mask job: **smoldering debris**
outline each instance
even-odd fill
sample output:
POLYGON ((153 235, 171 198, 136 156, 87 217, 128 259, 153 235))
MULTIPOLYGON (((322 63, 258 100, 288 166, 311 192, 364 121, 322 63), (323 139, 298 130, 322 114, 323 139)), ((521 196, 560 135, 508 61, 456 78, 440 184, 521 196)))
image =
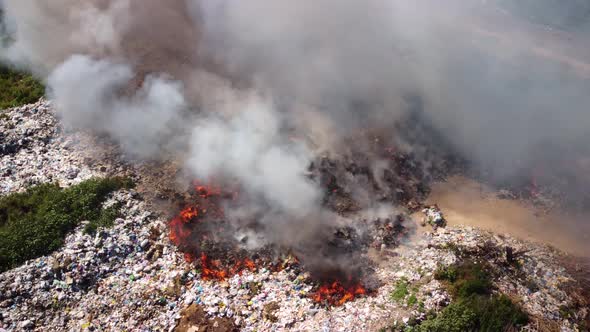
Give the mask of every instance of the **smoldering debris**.
MULTIPOLYGON (((310 273, 313 279, 331 285, 336 281, 349 281, 377 287, 378 282, 373 280, 371 263, 366 257, 368 250, 386 251, 397 247, 406 241, 407 235, 415 230, 412 221, 403 211, 419 209, 435 173, 441 177, 451 171, 449 161, 424 164, 410 154, 405 154, 393 148, 393 143, 373 136, 371 148, 353 153, 341 158, 331 158, 323 157, 311 164, 307 175, 310 181, 321 188, 323 209, 333 212, 310 216, 329 219, 294 219, 292 214, 274 214, 278 220, 268 221, 269 212, 241 213, 243 206, 253 206, 243 200, 251 200, 252 195, 242 195, 242 186, 217 183, 209 185, 195 184, 192 198, 179 204, 181 211, 171 222, 171 238, 187 256, 188 260, 212 269, 209 260, 215 261, 216 268, 222 272, 214 274, 226 278, 246 267, 244 261, 249 260, 256 266, 273 267, 288 255, 294 255, 302 268, 310 273), (379 167, 368 166, 375 160, 380 160, 379 167), (284 222, 279 219, 286 217, 293 218, 284 222), (313 236, 306 234, 313 229, 313 236)), ((270 201, 266 209, 274 208, 270 201)), ((362 135, 376 135, 373 133, 362 133, 362 135)))
MULTIPOLYGON (((502 36, 506 25, 489 26, 484 18, 485 5, 464 8, 459 0, 437 5, 428 0, 404 1, 269 0, 212 2, 204 0, 176 1, 135 0, 55 1, 28 0, 1 3, 11 41, 2 46, 1 59, 12 65, 25 67, 45 80, 63 122, 78 128, 106 133, 118 141, 128 154, 142 158, 180 158, 193 177, 204 181, 237 182, 241 193, 222 219, 227 225, 228 239, 244 233, 258 234, 259 238, 249 237, 244 246, 251 250, 269 243, 298 250, 308 265, 319 265, 309 252, 316 250, 341 265, 352 266, 350 256, 337 257, 356 236, 347 228, 357 220, 354 216, 385 205, 418 209, 430 183, 466 160, 475 169, 493 169, 488 178, 497 182, 509 177, 527 177, 537 160, 567 159, 580 160, 579 154, 588 155, 584 145, 590 119, 586 111, 588 81, 560 65, 559 56, 529 58, 531 53, 513 45, 522 45, 510 39, 492 51, 473 41, 485 36, 502 36), (566 157, 545 143, 554 147, 573 146, 566 157), (244 231, 243 220, 255 224, 254 230, 244 231), (331 239, 338 250, 323 249, 331 239)), ((580 170, 556 166, 546 172, 574 174, 580 170)))

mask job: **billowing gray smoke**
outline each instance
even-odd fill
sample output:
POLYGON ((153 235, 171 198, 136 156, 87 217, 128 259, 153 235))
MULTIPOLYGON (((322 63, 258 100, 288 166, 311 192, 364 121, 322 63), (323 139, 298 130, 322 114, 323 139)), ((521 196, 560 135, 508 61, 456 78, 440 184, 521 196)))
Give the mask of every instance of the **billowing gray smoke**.
MULTIPOLYGON (((53 99, 58 113, 64 122, 73 127, 91 129, 117 139, 130 155, 137 157, 156 157, 170 152, 185 156, 187 167, 198 179, 227 178, 239 181, 249 199, 249 205, 233 214, 255 211, 262 221, 269 223, 266 238, 281 244, 292 243, 307 236, 307 232, 299 232, 300 236, 282 236, 275 227, 309 226, 307 231, 313 233, 322 213, 319 189, 304 174, 313 156, 304 143, 291 141, 285 131, 287 118, 278 111, 274 96, 254 86, 238 89, 233 87, 234 82, 221 74, 213 57, 202 56, 198 50, 204 43, 200 42, 198 7, 190 3, 194 19, 186 15, 188 6, 182 1, 136 1, 118 0, 88 2, 60 1, 49 4, 38 1, 12 2, 5 4, 6 25, 14 41, 3 50, 2 58, 13 65, 26 67, 46 79, 49 97, 53 99)), ((247 243, 256 247, 265 243, 247 243)))
POLYGON ((341 139, 362 128, 388 129, 408 111, 407 96, 419 97, 423 106, 423 116, 469 159, 503 179, 515 176, 539 163, 565 159, 559 152, 566 146, 572 156, 584 155, 590 124, 589 66, 573 51, 542 46, 537 40, 561 45, 559 39, 507 15, 492 19, 482 13, 495 12, 496 3, 466 5, 465 1, 337 0, 222 0, 92 0, 4 0, 5 26, 14 41, 1 50, 3 61, 29 69, 47 80, 49 96, 55 101, 60 115, 67 124, 108 133, 133 155, 149 158, 170 151, 188 154, 187 166, 198 178, 225 177, 237 179, 254 199, 271 207, 272 215, 286 216, 297 225, 321 215, 320 190, 303 175, 314 154, 325 150, 339 152, 341 139))
MULTIPOLYGON (((580 14, 586 12, 589 19, 588 6, 575 1, 566 4, 549 0, 526 3, 514 1, 488 2, 488 7, 455 0, 448 0, 443 3, 430 1, 341 1, 333 0, 289 2, 285 1, 254 0, 254 1, 200 2, 198 16, 205 28, 203 35, 203 53, 221 61, 231 74, 252 79, 256 87, 286 100, 290 116, 310 119, 302 114, 302 108, 310 107, 330 119, 333 134, 328 145, 358 127, 390 126, 407 111, 403 96, 418 95, 423 101, 426 118, 471 161, 498 181, 531 174, 531 168, 553 173, 588 174, 575 155, 588 155, 585 140, 589 133, 590 121, 586 106, 590 104, 590 65, 583 60, 590 54, 590 45, 576 47, 561 39, 572 38, 587 39, 588 25, 580 25, 580 14), (551 12, 562 23, 572 15, 570 30, 564 36, 549 32, 552 26, 537 26, 539 19, 517 16, 528 11, 540 17, 551 17, 551 12), (510 8, 516 17, 501 14, 488 19, 489 12, 500 12, 510 8)), ((304 126, 311 129, 317 120, 313 117, 304 126)))
POLYGON ((50 88, 49 97, 53 99, 60 114, 68 124, 77 127, 93 128, 109 134, 121 142, 124 148, 141 157, 148 157, 161 152, 165 148, 162 144, 173 142, 175 125, 181 121, 181 112, 187 107, 182 92, 182 83, 157 76, 148 76, 133 96, 120 96, 121 90, 128 86, 133 76, 133 71, 128 65, 112 63, 107 60, 97 60, 81 55, 74 55, 53 70, 47 81, 50 88))

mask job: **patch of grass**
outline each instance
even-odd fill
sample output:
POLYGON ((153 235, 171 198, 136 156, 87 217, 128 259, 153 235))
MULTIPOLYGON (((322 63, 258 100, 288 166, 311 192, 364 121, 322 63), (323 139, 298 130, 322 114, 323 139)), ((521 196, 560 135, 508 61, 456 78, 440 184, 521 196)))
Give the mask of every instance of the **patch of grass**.
POLYGON ((483 296, 485 295, 475 295, 465 299, 459 299, 449 305, 441 311, 438 315, 429 317, 417 325, 407 327, 404 332, 452 332, 475 331, 497 332, 506 331, 517 326, 522 326, 528 322, 528 318, 526 314, 507 297, 503 295, 483 296))
POLYGON ((493 331, 505 331, 513 327, 525 325, 528 321, 528 317, 524 311, 508 297, 504 295, 492 294, 492 285, 486 265, 470 262, 466 262, 460 265, 437 269, 435 278, 445 282, 449 291, 454 296, 454 301, 437 315, 429 317, 417 325, 409 327, 407 330, 411 332, 428 332, 493 331))
POLYGON ((427 319, 418 325, 408 329, 408 331, 415 332, 458 332, 471 331, 475 330, 477 323, 477 315, 468 305, 461 303, 452 303, 441 311, 436 317, 427 319))
POLYGON ((390 295, 391 300, 401 303, 405 302, 408 306, 412 307, 418 304, 419 302, 417 295, 415 295, 419 292, 418 286, 415 285, 410 288, 410 283, 404 278, 403 278, 397 282, 394 289, 390 295))
POLYGON ((110 193, 122 188, 129 188, 134 185, 130 180, 122 178, 108 178, 106 179, 91 179, 74 186, 64 189, 60 188, 57 184, 45 184, 29 188, 26 192, 12 194, 0 198, 0 271, 4 271, 20 264, 27 260, 47 254, 61 247, 67 233, 77 226, 82 220, 89 220, 88 232, 101 226, 108 226, 112 223, 118 212, 118 206, 103 210, 102 205, 110 193))
POLYGON ((405 298, 409 293, 407 280, 404 279, 397 281, 394 291, 390 294, 390 298, 394 301, 399 302, 405 299, 405 298))
POLYGON ((419 300, 418 303, 418 309, 420 312, 424 312, 425 310, 425 303, 421 300, 419 300))
POLYGON ((407 302, 408 306, 413 306, 417 304, 418 302, 418 300, 415 294, 412 294, 408 297, 407 302))
POLYGON ((472 296, 462 301, 469 307, 473 308, 478 317, 477 324, 480 331, 504 331, 511 327, 525 325, 528 321, 528 315, 508 297, 502 294, 501 295, 483 296, 472 296))
POLYGON ((446 280, 450 282, 452 282, 456 281, 457 275, 457 270, 455 266, 450 266, 446 267, 442 266, 438 266, 440 267, 435 271, 434 276, 435 279, 440 280, 446 280))
POLYGON ((45 88, 41 83, 29 74, 17 71, 3 65, 0 65, 0 109, 4 109, 19 106, 36 102, 45 94, 45 88))
POLYGON ((575 312, 573 309, 566 305, 563 305, 559 307, 560 316, 566 319, 570 319, 570 318, 575 316, 575 312))
POLYGON ((492 283, 484 265, 471 262, 467 262, 460 265, 448 267, 441 270, 440 269, 435 272, 435 278, 438 280, 446 281, 450 291, 455 297, 467 297, 473 294, 490 294, 492 287, 492 283))
POLYGON ((94 234, 99 227, 110 227, 114 224, 114 220, 120 216, 120 212, 121 204, 115 204, 107 208, 101 210, 100 214, 96 220, 90 220, 88 224, 86 224, 84 228, 84 232, 88 234, 94 234))

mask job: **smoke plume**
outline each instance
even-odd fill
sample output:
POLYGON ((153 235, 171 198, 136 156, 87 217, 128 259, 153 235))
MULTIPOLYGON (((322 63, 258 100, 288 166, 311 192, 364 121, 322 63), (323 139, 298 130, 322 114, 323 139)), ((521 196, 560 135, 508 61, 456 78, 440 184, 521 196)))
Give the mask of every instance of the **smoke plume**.
MULTIPOLYGON (((251 199, 251 209, 267 209, 261 218, 268 227, 268 237, 295 243, 294 237, 276 235, 282 232, 312 234, 318 221, 327 219, 321 208, 321 190, 304 173, 315 155, 323 152, 342 153, 350 148, 342 140, 365 128, 378 128, 394 140, 400 140, 393 126, 415 108, 412 99, 419 99, 421 118, 467 159, 499 181, 525 175, 539 166, 553 174, 580 174, 579 157, 590 155, 585 140, 589 135, 590 67, 577 50, 553 35, 540 31, 536 24, 506 12, 502 2, 468 4, 461 0, 433 1, 280 0, 222 1, 196 0, 108 0, 78 1, 5 0, 2 4, 5 29, 11 41, 3 47, 0 59, 9 64, 27 68, 44 79, 62 120, 76 127, 109 133, 133 156, 156 157, 169 152, 186 155, 186 166, 199 178, 230 178, 238 180, 251 199)), ((539 12, 549 13, 553 7, 536 5, 539 12)), ((412 142, 405 140, 407 150, 413 149, 412 142)), ((378 157, 373 168, 380 169, 378 157)))

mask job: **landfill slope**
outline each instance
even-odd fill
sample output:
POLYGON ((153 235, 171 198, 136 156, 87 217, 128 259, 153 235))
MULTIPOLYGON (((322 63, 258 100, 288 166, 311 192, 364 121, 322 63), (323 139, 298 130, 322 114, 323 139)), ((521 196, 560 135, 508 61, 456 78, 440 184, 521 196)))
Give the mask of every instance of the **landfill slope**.
MULTIPOLYGON (((327 307, 314 302, 309 295, 313 288, 305 272, 288 268, 277 272, 261 267, 254 272, 246 271, 222 281, 200 279, 198 267, 188 262, 168 238, 167 216, 162 215, 139 190, 120 190, 110 197, 109 204, 120 202, 123 216, 115 220, 114 227, 101 229, 94 235, 83 233, 84 223, 68 235, 62 248, 48 255, 28 261, 21 266, 0 274, 0 331, 64 331, 68 330, 99 331, 191 331, 198 327, 209 330, 277 331, 284 330, 317 331, 374 331, 424 318, 428 312, 439 312, 452 300, 444 285, 432 276, 438 268, 454 264, 466 255, 489 261, 497 276, 493 281, 495 289, 515 299, 533 319, 531 323, 550 322, 564 331, 577 331, 577 319, 587 308, 580 307, 567 269, 560 262, 564 254, 545 245, 526 242, 506 235, 499 235, 469 227, 437 225, 436 230, 427 224, 401 247, 373 252, 380 258, 374 272, 380 284, 374 293, 336 307, 327 307), (401 280, 415 287, 416 303, 391 298, 401 280), (506 265, 506 247, 516 253, 519 269, 506 265), (576 308, 575 315, 561 308, 576 308)), ((50 103, 42 100, 38 103, 4 111, 5 116, 0 124, 3 136, 0 169, 0 195, 19 192, 34 184, 57 182, 63 186, 73 185, 91 177, 133 172, 136 179, 141 182, 141 167, 134 169, 123 161, 114 159, 90 163, 97 138, 85 133, 73 132, 58 126, 50 103)))

